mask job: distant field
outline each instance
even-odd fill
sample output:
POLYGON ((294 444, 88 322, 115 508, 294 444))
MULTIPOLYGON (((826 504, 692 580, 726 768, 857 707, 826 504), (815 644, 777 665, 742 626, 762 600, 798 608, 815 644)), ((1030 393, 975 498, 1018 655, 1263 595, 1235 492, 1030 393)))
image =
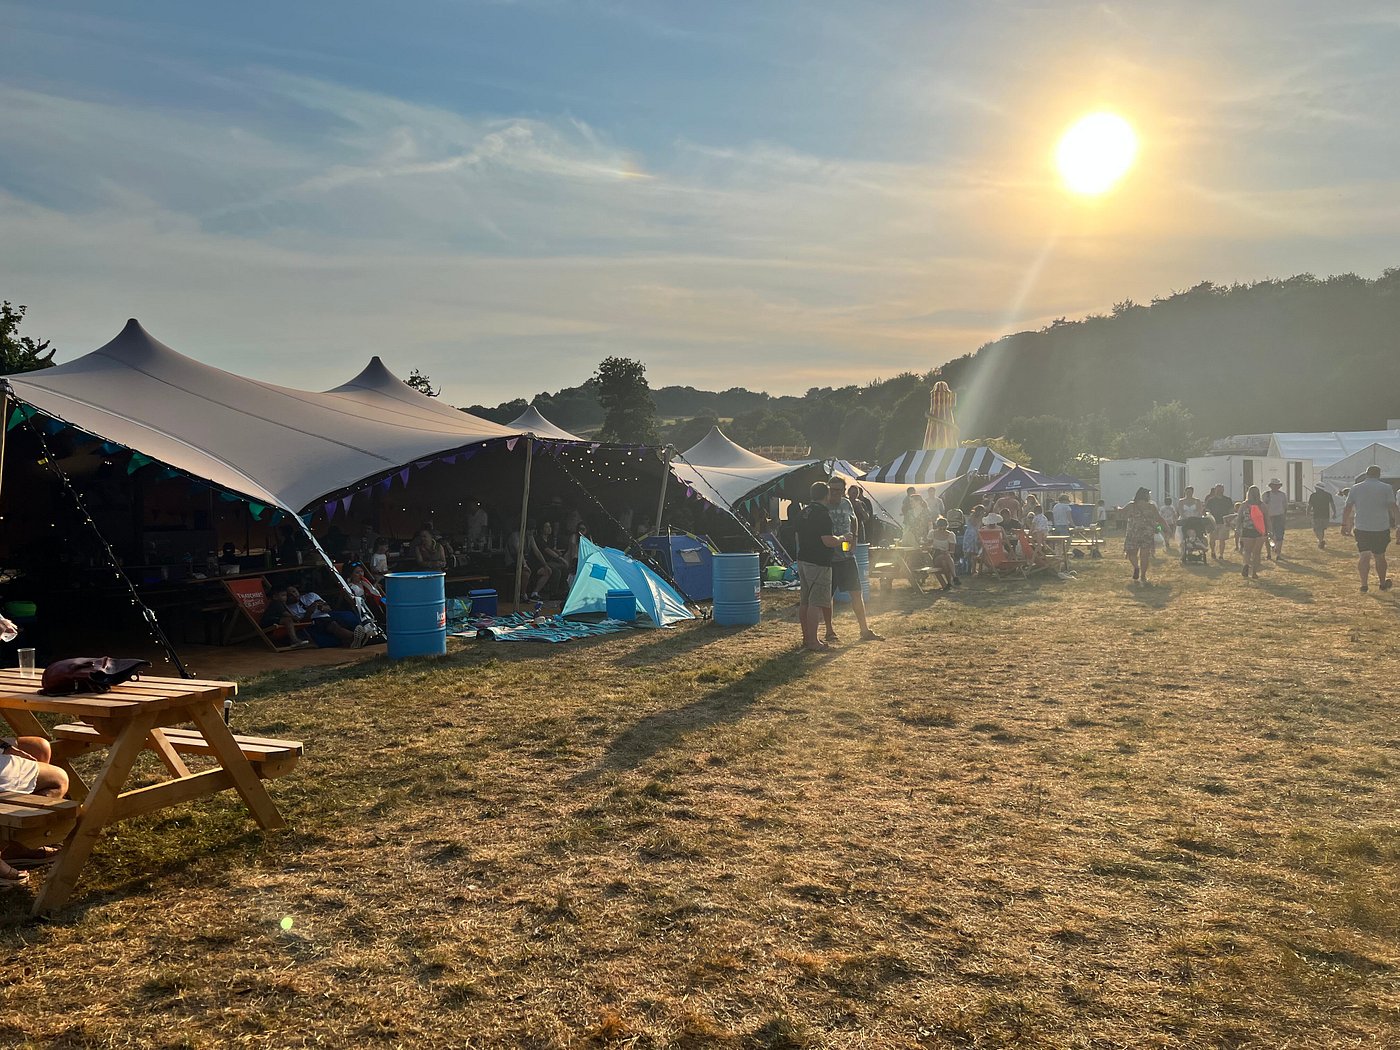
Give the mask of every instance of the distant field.
POLYGON ((471 645, 441 663, 369 664, 262 679, 243 689, 236 727, 309 742, 305 766, 270 786, 293 830, 263 836, 229 800, 129 826, 100 846, 70 909, 51 924, 26 924, 27 892, 3 894, 0 1032, 7 1044, 82 1046, 889 1047, 1393 1046, 1400 1042, 1400 863, 1399 593, 1358 595, 1348 551, 1313 549, 1295 532, 1291 559, 1247 584, 1232 566, 1188 570, 1167 562, 1152 589, 1134 588, 1116 547, 1073 581, 971 582, 951 598, 922 598, 902 588, 876 602, 875 624, 889 639, 821 657, 798 654, 790 595, 771 599, 758 629, 699 626, 561 646, 471 645))

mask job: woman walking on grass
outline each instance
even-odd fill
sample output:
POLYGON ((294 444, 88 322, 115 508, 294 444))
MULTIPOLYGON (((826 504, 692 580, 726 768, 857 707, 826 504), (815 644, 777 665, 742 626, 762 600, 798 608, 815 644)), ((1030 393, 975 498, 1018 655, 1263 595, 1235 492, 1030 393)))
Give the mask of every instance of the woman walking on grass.
POLYGON ((1237 533, 1244 560, 1242 571, 1243 578, 1257 578, 1264 546, 1268 536, 1267 519, 1258 485, 1251 486, 1237 516, 1237 533))
POLYGON ((1125 554, 1133 568, 1133 580, 1149 586, 1148 575, 1155 547, 1156 532, 1159 527, 1166 528, 1167 524, 1158 510, 1151 502, 1149 489, 1142 487, 1137 490, 1132 502, 1120 510, 1126 522, 1125 543, 1125 554))

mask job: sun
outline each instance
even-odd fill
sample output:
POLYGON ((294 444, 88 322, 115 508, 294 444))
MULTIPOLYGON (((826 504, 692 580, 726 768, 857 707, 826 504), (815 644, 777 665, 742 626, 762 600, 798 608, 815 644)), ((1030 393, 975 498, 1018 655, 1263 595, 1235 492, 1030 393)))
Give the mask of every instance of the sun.
POLYGON ((1066 186, 1073 192, 1088 196, 1101 195, 1114 187, 1133 165, 1138 149, 1138 138, 1128 122, 1114 113, 1099 112, 1084 116, 1069 127, 1060 139, 1056 153, 1057 168, 1066 186))

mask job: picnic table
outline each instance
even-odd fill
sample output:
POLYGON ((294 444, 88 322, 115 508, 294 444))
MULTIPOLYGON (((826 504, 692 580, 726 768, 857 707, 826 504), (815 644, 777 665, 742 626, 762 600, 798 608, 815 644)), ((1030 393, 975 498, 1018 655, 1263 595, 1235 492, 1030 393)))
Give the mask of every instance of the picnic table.
POLYGON ((923 548, 897 545, 870 548, 870 578, 881 578, 881 590, 887 590, 892 586, 893 575, 901 575, 910 582, 911 586, 922 594, 924 590, 922 582, 929 570, 923 567, 929 555, 923 548))
MULTIPOLYGON (((120 821, 231 789, 238 793, 260 828, 282 828, 284 821, 261 781, 290 771, 303 753, 300 742, 235 736, 222 719, 222 704, 238 692, 234 682, 146 677, 113 688, 109 693, 42 696, 38 671, 29 677, 14 669, 0 670, 0 714, 18 735, 52 737, 55 763, 70 776, 70 797, 77 803, 76 818, 32 908, 36 915, 54 911, 67 901, 103 829, 120 821), (170 778, 141 787, 126 787, 136 759, 145 750, 155 751, 170 778), (69 761, 74 755, 103 747, 108 754, 95 782, 88 786, 69 761), (210 755, 217 761, 217 767, 192 773, 182 757, 189 754, 210 755), (40 712, 78 721, 46 731, 37 716, 40 712), (195 729, 173 728, 190 723, 195 729)), ((0 823, 0 832, 14 831, 0 823)))

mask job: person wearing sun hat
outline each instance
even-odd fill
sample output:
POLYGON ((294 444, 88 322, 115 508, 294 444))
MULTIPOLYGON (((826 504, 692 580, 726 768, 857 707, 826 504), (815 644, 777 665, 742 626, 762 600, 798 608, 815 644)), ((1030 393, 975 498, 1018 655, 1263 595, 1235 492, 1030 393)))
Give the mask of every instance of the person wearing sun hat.
POLYGON ((1281 561, 1288 502, 1287 496, 1282 487, 1282 483, 1278 478, 1270 479, 1267 493, 1263 495, 1262 500, 1268 523, 1268 541, 1272 548, 1271 558, 1281 561))

